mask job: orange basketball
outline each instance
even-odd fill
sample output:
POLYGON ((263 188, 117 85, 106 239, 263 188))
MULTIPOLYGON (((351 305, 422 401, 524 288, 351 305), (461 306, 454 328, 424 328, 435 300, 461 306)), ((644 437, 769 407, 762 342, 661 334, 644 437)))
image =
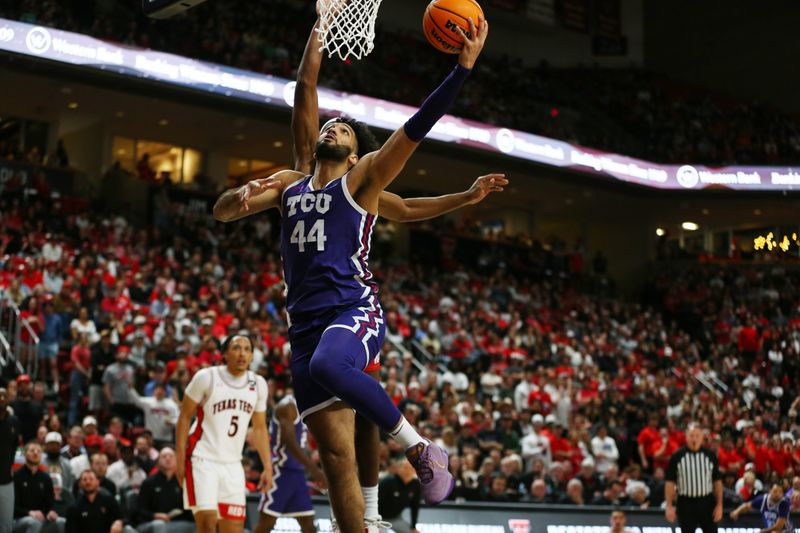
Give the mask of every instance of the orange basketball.
POLYGON ((483 12, 479 4, 473 0, 432 0, 424 12, 423 25, 424 33, 429 43, 442 52, 453 54, 459 54, 463 45, 463 39, 456 29, 456 25, 469 34, 469 18, 477 27, 479 16, 483 16, 483 12))

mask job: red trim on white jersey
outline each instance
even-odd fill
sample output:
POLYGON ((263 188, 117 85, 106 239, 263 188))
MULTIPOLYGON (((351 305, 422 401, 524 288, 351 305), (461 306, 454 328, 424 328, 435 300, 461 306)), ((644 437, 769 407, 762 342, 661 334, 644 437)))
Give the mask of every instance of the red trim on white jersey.
POLYGON ((187 493, 190 507, 194 507, 196 504, 191 458, 198 441, 201 439, 203 432, 202 426, 204 414, 202 405, 197 409, 197 418, 195 431, 193 433, 189 438, 189 443, 186 455, 186 463, 185 472, 187 487, 187 493))

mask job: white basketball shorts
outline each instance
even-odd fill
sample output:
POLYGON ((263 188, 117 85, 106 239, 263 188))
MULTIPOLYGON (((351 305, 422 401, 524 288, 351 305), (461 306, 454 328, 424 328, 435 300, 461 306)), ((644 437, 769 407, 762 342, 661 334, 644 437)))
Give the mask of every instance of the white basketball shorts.
POLYGON ((186 464, 185 479, 183 487, 184 507, 194 512, 216 510, 220 518, 244 521, 246 516, 246 489, 243 466, 239 463, 221 463, 193 456, 186 464))

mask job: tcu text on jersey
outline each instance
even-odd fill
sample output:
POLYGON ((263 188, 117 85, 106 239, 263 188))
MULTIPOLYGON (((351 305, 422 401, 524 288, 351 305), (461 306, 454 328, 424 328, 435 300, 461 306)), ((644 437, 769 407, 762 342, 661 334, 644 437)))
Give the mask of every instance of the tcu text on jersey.
POLYGON ((297 214, 298 205, 302 213, 307 213, 313 210, 320 214, 325 214, 330 208, 332 197, 330 194, 320 194, 316 195, 312 193, 305 193, 289 197, 286 201, 288 209, 287 216, 291 217, 297 214))

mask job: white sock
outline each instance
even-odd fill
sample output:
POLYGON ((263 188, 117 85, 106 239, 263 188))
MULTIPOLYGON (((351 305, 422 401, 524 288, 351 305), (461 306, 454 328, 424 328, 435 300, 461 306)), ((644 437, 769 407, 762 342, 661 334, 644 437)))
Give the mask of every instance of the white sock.
POLYGON ((416 431, 412 425, 403 417, 402 417, 398 426, 395 430, 390 433, 390 436, 394 438, 397 441, 406 449, 425 441, 416 431))
POLYGON ((366 487, 361 485, 361 489, 365 504, 365 519, 380 518, 378 507, 378 485, 366 487))

